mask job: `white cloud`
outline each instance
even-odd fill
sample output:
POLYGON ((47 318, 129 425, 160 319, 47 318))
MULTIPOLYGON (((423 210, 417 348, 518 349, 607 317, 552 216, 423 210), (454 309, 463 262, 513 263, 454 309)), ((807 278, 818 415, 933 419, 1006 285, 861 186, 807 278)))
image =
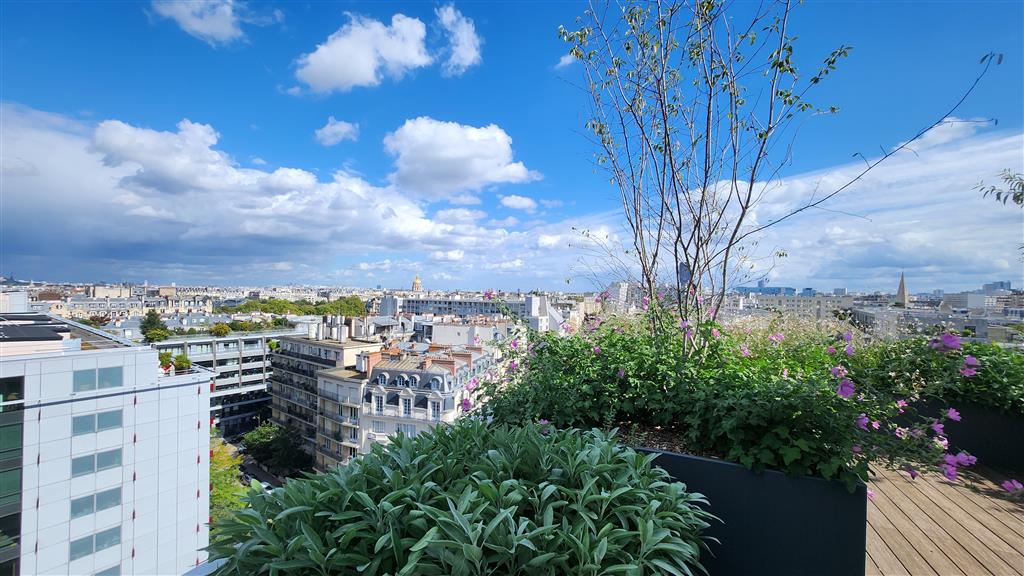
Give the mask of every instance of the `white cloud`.
POLYGON ((212 45, 229 43, 243 37, 243 32, 240 26, 240 19, 236 3, 231 0, 153 0, 152 7, 159 16, 172 19, 187 33, 212 45))
POLYGON ((484 265, 485 269, 492 270, 511 270, 523 268, 524 263, 522 259, 516 258, 518 259, 495 262, 489 262, 484 265))
POLYGON ((427 199, 441 199, 460 193, 475 192, 490 184, 526 182, 540 178, 540 174, 530 170, 521 162, 513 162, 512 138, 494 123, 484 127, 474 127, 451 122, 439 121, 426 116, 405 121, 400 128, 386 136, 384 141, 387 151, 396 156, 396 171, 391 178, 401 189, 412 191, 427 199))
POLYGON ((252 157, 251 159, 251 163, 255 165, 262 166, 266 165, 267 163, 265 160, 259 157, 252 157))
POLYGON ((314 131, 316 138, 323 146, 332 146, 337 144, 344 140, 357 140, 359 133, 359 128, 358 124, 336 120, 334 116, 330 116, 326 125, 314 131))
POLYGON ((465 16, 451 4, 439 7, 434 11, 448 38, 450 45, 450 53, 442 69, 445 76, 461 75, 469 68, 482 62, 481 49, 482 40, 476 33, 473 21, 465 16))
POLYGON ((430 258, 431 260, 440 261, 460 261, 464 259, 466 253, 462 250, 456 249, 455 250, 441 251, 435 251, 431 253, 430 258))
POLYGON ((350 22, 335 32, 312 52, 298 57, 296 77, 317 93, 346 92, 355 87, 376 86, 386 77, 398 79, 411 70, 431 64, 432 60, 425 46, 426 28, 421 20, 395 13, 389 26, 371 18, 349 14, 350 22))
POLYGON ((434 215, 434 219, 442 222, 455 223, 465 223, 474 222, 487 216, 486 212, 479 210, 474 210, 462 208, 448 209, 438 210, 434 215))
MULTIPOLYGON (((951 116, 946 118, 939 124, 926 132, 919 138, 908 145, 909 149, 918 152, 928 148, 939 146, 972 136, 981 128, 989 124, 989 120, 981 118, 963 119, 951 116)), ((906 143, 902 142, 897 147, 906 143)))
POLYGON ((564 204, 563 200, 547 199, 542 199, 538 202, 546 208, 555 208, 563 206, 564 204))
POLYGON ((512 227, 516 226, 519 222, 519 220, 513 216, 509 216, 503 219, 493 219, 488 222, 489 225, 499 227, 512 227))
POLYGON ((358 268, 365 271, 368 270, 377 270, 390 271, 392 264, 390 259, 374 262, 362 262, 358 264, 358 268))
POLYGON ((561 235, 541 234, 537 237, 537 245, 541 248, 552 248, 557 247, 563 244, 563 241, 561 235))
POLYGON ((537 207, 537 202, 528 197, 517 195, 509 195, 505 196, 502 196, 500 200, 501 205, 512 209, 521 210, 531 213, 535 211, 537 207))
POLYGON ((576 62, 577 60, 572 54, 566 54, 561 56, 558 62, 555 66, 556 69, 561 69, 566 67, 576 62))

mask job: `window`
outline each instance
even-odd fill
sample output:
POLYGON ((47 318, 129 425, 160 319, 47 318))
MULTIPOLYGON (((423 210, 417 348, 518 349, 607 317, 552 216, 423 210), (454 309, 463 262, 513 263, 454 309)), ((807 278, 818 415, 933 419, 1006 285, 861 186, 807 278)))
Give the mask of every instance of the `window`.
POLYGON ((381 420, 373 420, 372 424, 372 428, 374 433, 381 434, 385 432, 385 422, 381 420))
POLYGON ((417 432, 415 424, 402 424, 398 426, 398 431, 404 435, 408 437, 415 437, 417 432))
POLYGON ((411 405, 412 407, 411 399, 407 398, 402 398, 402 415, 407 417, 411 415, 411 405))
POLYGON ((96 470, 99 471, 120 466, 122 463, 122 449, 116 449, 96 454, 96 470))
POLYGON ((70 505, 70 516, 72 519, 82 517, 94 513, 95 509, 95 496, 92 495, 87 496, 71 500, 70 505))
POLYGON ((93 553, 94 537, 95 536, 91 535, 86 537, 71 541, 69 548, 69 559, 72 561, 89 555, 93 553))
POLYGON ((359 437, 359 434, 358 429, 354 428, 349 428, 349 432, 348 436, 349 440, 358 441, 359 437))
POLYGON ((123 411, 119 409, 111 411, 73 417, 72 424, 73 431, 73 436, 76 436, 104 430, 119 428, 122 426, 123 416, 123 411))
POLYGON ((99 532, 95 536, 95 551, 103 550, 119 544, 121 540, 121 527, 119 526, 99 532))
POLYGON ((94 576, 121 576, 121 568, 120 564, 108 568, 97 572, 96 572, 94 576))
POLYGON ((20 458, 22 446, 22 423, 9 425, 0 427, 0 459, 15 458, 20 458))
POLYGON ((95 390, 97 385, 96 371, 92 369, 87 370, 78 370, 73 372, 73 392, 77 392, 95 390))
POLYGON ((121 487, 117 487, 112 489, 100 492, 95 495, 95 507, 96 511, 101 511, 121 505, 121 487))
POLYGON ((407 376, 403 375, 402 375, 398 377, 399 385, 403 387, 408 387, 409 385, 409 381, 407 376))
MULTIPOLYGON (((71 561, 84 557, 119 544, 121 540, 121 525, 107 530, 75 540, 71 541, 69 549, 69 557, 71 561)), ((109 569, 101 573, 103 574, 110 574, 109 569)), ((119 567, 117 567, 118 571, 113 574, 119 574, 119 567)))
POLYGON ((387 383, 387 375, 385 374, 379 374, 377 380, 378 378, 378 384, 381 386, 385 386, 387 383))
POLYGON ((431 415, 432 419, 436 420, 440 420, 441 412, 441 406, 439 402, 431 402, 431 415))
POLYGON ((358 420, 359 416, 358 409, 353 407, 349 407, 348 409, 349 411, 349 415, 348 413, 349 418, 353 419, 354 420, 358 420))
POLYGON ((76 477, 119 466, 122 464, 122 451, 120 448, 95 454, 73 458, 71 463, 72 469, 72 477, 76 477))
POLYGON ((0 472, 0 505, 16 502, 20 499, 21 487, 21 469, 17 468, 10 470, 0 472))
POLYGON ((100 368, 98 371, 98 388, 103 389, 108 388, 123 387, 123 367, 110 367, 108 368, 100 368))
POLYGON ((374 403, 375 411, 378 415, 383 413, 383 396, 375 395, 374 398, 374 403))

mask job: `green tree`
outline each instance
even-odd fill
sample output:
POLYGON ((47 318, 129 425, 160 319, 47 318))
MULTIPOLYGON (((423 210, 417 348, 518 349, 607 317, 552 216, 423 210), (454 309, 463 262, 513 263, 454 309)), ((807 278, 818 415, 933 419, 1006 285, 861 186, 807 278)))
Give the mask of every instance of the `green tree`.
POLYGON ((288 475, 295 471, 307 470, 312 467, 313 461, 310 455, 303 450, 299 436, 295 431, 283 428, 271 422, 264 422, 259 426, 245 434, 243 438, 247 451, 255 460, 268 468, 273 474, 281 476, 288 475))
POLYGON ((147 343, 157 342, 169 339, 173 334, 167 328, 154 328, 142 333, 147 343))
POLYGON ((1009 201, 1011 201, 1018 206, 1024 207, 1024 174, 1014 172, 1007 169, 1000 174, 1000 178, 1006 187, 1000 188, 996 186, 985 186, 983 182, 975 186, 975 189, 983 192, 983 197, 994 196, 996 200, 1005 204, 1009 201))
POLYGON ((210 481, 211 485, 210 500, 210 516, 214 522, 229 517, 233 511, 241 509, 245 506, 242 497, 245 493, 245 488, 239 481, 241 458, 234 451, 232 447, 217 436, 214 429, 211 429, 211 440, 210 481))
POLYGON ((278 349, 281 343, 277 340, 269 340, 267 344, 268 348, 272 351, 278 349))
POLYGON ((210 334, 216 337, 222 337, 227 336, 231 332, 231 328, 227 324, 223 323, 215 323, 210 329, 210 334))
POLYGON ((167 367, 173 364, 173 354, 169 351, 161 351, 158 356, 160 367, 167 367))
POLYGON ((188 358, 186 354, 178 354, 174 359, 174 366, 176 370, 186 370, 190 369, 192 365, 192 361, 188 358))
POLYGON ((154 310, 150 310, 145 314, 140 323, 140 330, 147 342, 155 342, 165 340, 171 337, 171 333, 159 313, 154 310))

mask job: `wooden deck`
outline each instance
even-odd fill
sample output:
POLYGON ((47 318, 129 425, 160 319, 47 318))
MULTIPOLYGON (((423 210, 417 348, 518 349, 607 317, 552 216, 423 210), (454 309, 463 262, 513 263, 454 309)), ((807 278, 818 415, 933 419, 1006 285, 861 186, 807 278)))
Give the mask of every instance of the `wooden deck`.
POLYGON ((998 484, 1007 478, 992 470, 980 467, 956 483, 951 483, 932 474, 911 481, 905 473, 877 469, 869 487, 876 493, 868 505, 866 574, 871 575, 961 575, 965 576, 986 575, 1024 576, 1024 506, 1001 497, 1005 492, 998 484))

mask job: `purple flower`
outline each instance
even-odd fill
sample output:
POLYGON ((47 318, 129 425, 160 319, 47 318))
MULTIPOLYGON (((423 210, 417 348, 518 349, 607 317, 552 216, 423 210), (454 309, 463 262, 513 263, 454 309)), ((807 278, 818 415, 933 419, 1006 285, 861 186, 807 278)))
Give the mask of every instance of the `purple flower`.
POLYGON ((871 423, 873 429, 877 430, 880 429, 881 423, 878 421, 876 420, 871 423))
POLYGON ((495 294, 493 290, 489 289, 485 291, 483 295, 486 300, 491 300, 493 299, 495 294))
POLYGON ((856 444, 851 447, 851 451, 855 454, 860 454, 862 451, 862 447, 858 444, 856 444))
POLYGON ((852 333, 848 331, 849 332, 844 333, 843 337, 844 341, 848 342, 852 342, 853 337, 852 333))
POLYGON ((518 348, 519 344, 518 339, 513 339, 510 343, 510 348, 514 349, 513 350, 518 348))
POLYGON ((649 298, 645 296, 641 298, 641 303, 642 309, 647 310, 649 305, 649 298))
POLYGON ((478 381, 476 377, 472 377, 465 387, 466 391, 472 392, 472 391, 476 389, 478 385, 478 381))
POLYGON ((694 338, 695 334, 695 332, 691 327, 686 333, 686 337, 691 339, 694 338))
POLYGON ((750 357, 751 353, 749 349, 746 345, 742 345, 740 349, 741 356, 746 357, 750 357))
POLYGON ((956 456, 946 453, 948 454, 944 454, 943 459, 946 465, 954 466, 958 466, 958 460, 956 456))
POLYGON ((594 346, 592 350, 593 354, 597 355, 601 354, 602 350, 601 350, 600 346, 594 346))
POLYGON ((971 355, 967 355, 964 359, 963 364, 970 367, 975 367, 979 365, 979 361, 975 357, 971 355))
POLYGON ((782 375, 783 378, 788 378, 789 376, 789 372, 788 368, 784 368, 782 375))
POLYGON ((953 350, 961 349, 961 344, 959 336, 948 332, 943 334, 937 339, 932 340, 929 345, 933 348, 943 352, 953 350))
POLYGON ((952 408, 948 408, 946 415, 950 420, 958 422, 961 421, 961 415, 956 409, 951 407, 952 408))
POLYGON ((826 352, 829 354, 833 354, 837 351, 836 350, 833 346, 829 346, 826 348, 826 352))
POLYGON ((777 332, 769 335, 768 339, 773 342, 777 344, 782 342, 785 338, 784 333, 777 332))
POLYGON ((681 329, 686 329, 689 325, 689 323, 687 319, 681 319, 679 323, 680 330, 681 329))
POLYGON ((905 400, 901 399, 896 401, 896 406, 901 409, 899 413, 903 413, 902 409, 907 407, 908 405, 907 401, 905 400))
POLYGON ((869 418, 863 413, 857 418, 856 423, 857 427, 863 430, 867 431, 867 425, 869 422, 869 418))
POLYGON ((974 465, 977 461, 976 457, 965 452, 962 451, 957 454, 955 458, 957 465, 966 467, 974 465))
POLYGON ((853 356, 855 352, 853 345, 847 345, 844 350, 845 354, 848 356, 853 356))
POLYGON ((1024 485, 1019 481, 1015 479, 1009 479, 1005 481, 1000 485, 1008 492, 1015 493, 1024 490, 1024 485))
POLYGON ((625 369, 623 368, 619 368, 618 373, 618 378, 622 379, 623 378, 625 377, 626 373, 625 369))
POLYGON ((944 424, 940 422, 936 422, 930 426, 935 433, 939 435, 944 435, 944 424))
POLYGON ((957 466, 945 463, 939 466, 942 471, 944 476, 950 481, 957 481, 957 466))
POLYGON ((838 365, 830 369, 830 373, 835 377, 840 378, 844 378, 848 374, 848 370, 842 365, 838 365))
POLYGON ((935 446, 943 450, 947 450, 949 445, 948 439, 942 436, 939 436, 934 439, 935 446))
POLYGON ((908 465, 905 469, 905 470, 911 478, 912 480, 916 479, 919 475, 919 473, 913 468, 909 466, 908 465))
POLYGON ((900 427, 897 427, 894 432, 895 436, 900 439, 906 439, 908 436, 908 429, 900 427))
POLYGON ((848 379, 843 378, 837 387, 836 392, 839 396, 844 398, 848 398, 853 395, 855 391, 855 387, 853 383, 848 379))
POLYGON ((875 491, 871 490, 872 489, 867 489, 867 496, 868 498, 873 500, 874 499, 876 495, 875 491))
POLYGON ((470 399, 468 398, 464 398, 461 403, 461 407, 463 411, 468 411, 472 408, 472 403, 470 399))
POLYGON ((518 368, 518 364, 517 362, 513 360, 514 361, 510 361, 508 368, 508 372, 513 372, 517 370, 518 368))
POLYGON ((712 328, 711 333, 714 338, 720 338, 721 334, 721 332, 716 328, 712 328))
POLYGON ((965 367, 960 368, 960 373, 965 377, 972 377, 977 374, 977 370, 975 368, 965 367))

